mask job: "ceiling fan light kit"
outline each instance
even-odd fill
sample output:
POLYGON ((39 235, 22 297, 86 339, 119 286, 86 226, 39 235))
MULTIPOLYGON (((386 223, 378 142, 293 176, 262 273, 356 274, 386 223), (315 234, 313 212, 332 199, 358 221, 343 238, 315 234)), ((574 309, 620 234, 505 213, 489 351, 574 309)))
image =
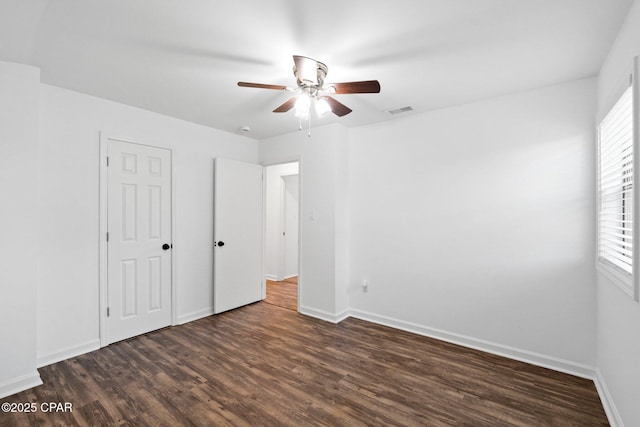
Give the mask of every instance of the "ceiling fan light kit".
POLYGON ((297 82, 297 89, 281 85, 241 82, 236 83, 241 87, 245 87, 300 92, 272 111, 279 113, 287 112, 294 108, 296 118, 303 120, 308 120, 310 129, 310 110, 313 108, 318 116, 322 117, 330 111, 339 117, 349 114, 352 110, 329 95, 372 93, 380 93, 380 83, 376 80, 361 81, 325 84, 325 79, 329 68, 323 63, 304 56, 294 55, 293 73, 297 82))
POLYGON ((295 105, 295 116, 301 119, 306 119, 308 116, 311 104, 311 98, 304 93, 301 93, 297 98, 295 105))
POLYGON ((321 117, 325 115, 332 110, 326 98, 318 98, 320 99, 316 99, 315 106, 316 111, 319 116, 321 117))

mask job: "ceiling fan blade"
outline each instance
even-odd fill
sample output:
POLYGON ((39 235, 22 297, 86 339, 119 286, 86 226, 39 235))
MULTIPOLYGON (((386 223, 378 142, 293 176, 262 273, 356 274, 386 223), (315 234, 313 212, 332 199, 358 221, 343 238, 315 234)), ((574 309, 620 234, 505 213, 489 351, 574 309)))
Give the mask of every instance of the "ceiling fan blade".
POLYGON ((292 97, 274 110, 272 111, 278 113, 285 112, 289 111, 295 105, 297 98, 298 97, 292 97))
POLYGON ((283 90, 287 90, 290 89, 286 86, 280 85, 264 84, 256 83, 242 82, 238 82, 237 85, 241 87, 259 88, 264 89, 283 90))
POLYGON ((376 80, 370 80, 368 81, 360 81, 352 82, 334 83, 331 85, 335 87, 335 94, 344 94, 367 93, 380 93, 380 83, 376 80))
POLYGON ((332 112, 338 116, 341 117, 348 114, 352 112, 352 110, 348 107, 331 97, 328 96, 323 98, 328 102, 332 112))

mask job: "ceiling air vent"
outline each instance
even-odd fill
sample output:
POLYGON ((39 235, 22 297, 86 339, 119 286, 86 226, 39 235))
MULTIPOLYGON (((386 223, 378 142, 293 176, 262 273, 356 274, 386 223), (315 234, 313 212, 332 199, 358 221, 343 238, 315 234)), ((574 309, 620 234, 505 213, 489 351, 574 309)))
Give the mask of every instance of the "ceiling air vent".
POLYGON ((407 107, 403 107, 395 109, 390 110, 386 110, 387 113, 391 115, 395 115, 404 113, 408 112, 413 111, 413 108, 410 106, 405 106, 407 107))

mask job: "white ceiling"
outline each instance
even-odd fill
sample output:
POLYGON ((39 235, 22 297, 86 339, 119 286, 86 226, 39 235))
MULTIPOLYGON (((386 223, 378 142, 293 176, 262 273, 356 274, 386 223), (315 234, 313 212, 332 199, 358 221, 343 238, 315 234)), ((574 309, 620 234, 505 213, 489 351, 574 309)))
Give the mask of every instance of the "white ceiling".
POLYGON ((312 126, 338 121, 349 127, 393 119, 384 110, 407 106, 422 112, 505 94, 596 75, 633 0, 325 0, 321 1, 291 0, 0 0, 0 60, 30 64, 40 67, 43 82, 236 133, 245 124, 253 130, 248 136, 258 139, 295 131, 299 125, 292 112, 279 114, 270 112, 291 96, 287 92, 236 87, 237 80, 294 86, 292 54, 312 57, 329 65, 328 82, 379 79, 382 89, 380 94, 336 95, 337 99, 355 110, 347 116, 313 119, 312 126))

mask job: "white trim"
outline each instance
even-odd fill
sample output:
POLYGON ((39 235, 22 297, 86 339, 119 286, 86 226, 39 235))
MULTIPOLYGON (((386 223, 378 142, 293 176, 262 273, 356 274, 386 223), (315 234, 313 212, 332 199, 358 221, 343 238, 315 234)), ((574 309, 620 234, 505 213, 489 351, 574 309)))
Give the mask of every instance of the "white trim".
POLYGON ((340 312, 335 315, 336 319, 336 323, 339 323, 346 319, 350 317, 350 313, 349 309, 346 309, 341 312, 340 312))
POLYGON ((277 276, 270 274, 265 274, 265 278, 268 280, 273 281, 278 281, 278 280, 277 276))
POLYGON ((177 325, 177 295, 176 282, 177 258, 179 250, 176 240, 176 187, 175 174, 176 153, 174 149, 159 145, 147 144, 135 138, 112 136, 116 133, 108 133, 100 130, 99 135, 99 252, 99 335, 100 347, 107 347, 106 312, 108 302, 107 285, 108 281, 107 272, 108 267, 106 234, 108 226, 107 219, 107 195, 108 171, 106 163, 107 153, 107 144, 109 140, 113 140, 167 150, 171 153, 171 197, 172 201, 171 208, 171 242, 175 246, 172 250, 171 263, 172 272, 171 295, 171 325, 177 325))
POLYGON ((599 256, 596 262, 596 270, 599 272, 612 283, 617 286, 620 290, 633 299, 635 300, 633 288, 633 277, 605 260, 601 260, 599 256))
POLYGON ((100 340, 96 339, 80 345, 71 346, 66 348, 37 358, 37 367, 39 368, 84 354, 97 350, 101 348, 101 344, 100 340))
POLYGON ((299 207, 298 222, 298 290, 297 303, 299 312, 302 305, 302 295, 304 288, 302 285, 303 281, 303 269, 302 258, 304 241, 303 236, 303 214, 304 210, 303 199, 303 157, 301 153, 298 157, 298 189, 299 193, 298 198, 299 207))
POLYGON ((0 399, 23 391, 43 384, 43 383, 37 370, 35 372, 11 379, 0 384, 0 399))
POLYGON ((107 142, 109 138, 101 131, 99 135, 99 231, 99 311, 98 315, 99 323, 99 334, 100 346, 103 347, 107 345, 106 334, 106 321, 105 314, 108 302, 107 285, 108 278, 107 273, 107 250, 106 233, 108 228, 107 217, 107 190, 108 172, 106 163, 107 153, 107 142))
POLYGON ((633 69, 627 70, 624 75, 620 76, 616 84, 615 88, 608 93, 601 97, 600 108, 596 114, 596 123, 600 123, 614 106, 621 96, 628 88, 630 86, 630 82, 633 78, 633 69))
POLYGON ((178 324, 178 316, 177 303, 178 299, 177 284, 177 269, 179 253, 179 243, 177 229, 177 203, 176 199, 177 195, 177 177, 176 168, 178 155, 176 150, 167 148, 171 153, 171 242, 172 246, 171 251, 172 256, 171 259, 172 277, 171 288, 171 325, 174 326, 178 324))
POLYGON ((604 409, 611 427, 624 427, 624 424, 615 404, 600 370, 598 369, 595 376, 594 381, 596 388, 601 400, 604 409))
POLYGON ((214 307, 209 307, 209 308, 192 312, 178 316, 177 321, 177 325, 181 325, 187 323, 204 318, 210 316, 214 314, 214 307))
POLYGON ((304 315, 312 317, 332 323, 336 324, 344 320, 349 317, 349 311, 345 310, 342 312, 337 314, 328 312, 323 310, 302 306, 299 308, 299 312, 304 315))
MULTIPOLYGON (((632 101, 633 153, 633 166, 634 170, 633 179, 633 212, 640 212, 640 194, 638 174, 638 165, 640 165, 640 150, 638 149, 640 145, 640 102, 639 61, 639 56, 633 57, 633 67, 631 80, 632 88, 632 101)), ((640 276, 638 273, 640 266, 640 250, 636 250, 637 246, 634 244, 632 252, 633 261, 632 277, 630 293, 634 301, 638 302, 640 298, 639 284, 640 276)), ((636 213, 633 217, 633 242, 640 242, 640 222, 636 213)))
MULTIPOLYGON (((267 170, 266 166, 262 165, 262 205, 263 209, 262 228, 262 266, 261 289, 261 300, 265 300, 267 296, 267 287, 266 280, 272 280, 273 275, 266 273, 267 240, 267 170)), ((215 186, 215 164, 214 166, 214 188, 215 186)), ((215 220, 215 212, 214 214, 214 222, 215 220)), ((215 262, 213 268, 215 269, 215 262)), ((277 276, 275 280, 277 281, 277 276)))
MULTIPOLYGON (((262 195, 261 205, 262 213, 261 236, 262 241, 261 260, 261 264, 260 268, 261 274, 260 278, 261 292, 261 301, 266 299, 267 290, 265 277, 266 261, 266 215, 267 209, 266 198, 267 194, 266 189, 267 179, 266 168, 261 164, 261 171, 262 195)), ((213 268, 215 269, 215 262, 213 268)), ((215 212, 214 217, 215 219, 215 212)), ((215 233, 215 226, 214 231, 215 233)), ((214 271, 215 276, 215 270, 214 271)))
POLYGON ((597 369, 592 366, 563 359, 499 344, 437 329, 359 310, 351 310, 350 311, 351 317, 425 336, 451 343, 520 361, 580 377, 593 380, 597 369))

